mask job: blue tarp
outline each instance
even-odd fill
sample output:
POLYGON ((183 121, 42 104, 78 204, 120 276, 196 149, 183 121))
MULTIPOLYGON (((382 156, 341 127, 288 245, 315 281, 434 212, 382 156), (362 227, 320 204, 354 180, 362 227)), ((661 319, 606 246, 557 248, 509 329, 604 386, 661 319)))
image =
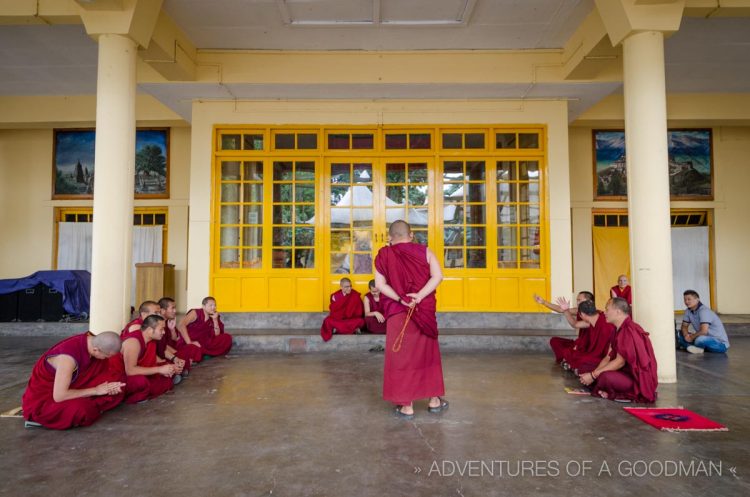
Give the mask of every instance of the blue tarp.
POLYGON ((78 316, 84 313, 89 314, 91 277, 90 272, 83 270, 61 270, 59 271, 39 271, 25 278, 0 280, 0 294, 5 294, 32 288, 41 283, 63 294, 63 307, 67 313, 78 316))

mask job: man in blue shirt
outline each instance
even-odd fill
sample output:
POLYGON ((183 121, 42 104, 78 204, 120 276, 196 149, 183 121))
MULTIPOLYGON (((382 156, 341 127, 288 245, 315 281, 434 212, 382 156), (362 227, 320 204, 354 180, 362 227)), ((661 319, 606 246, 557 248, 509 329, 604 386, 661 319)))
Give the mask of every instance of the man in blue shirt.
POLYGON ((725 353, 729 347, 728 337, 721 321, 715 312, 700 302, 698 293, 693 290, 686 290, 683 294, 686 307, 680 331, 676 335, 678 348, 685 348, 689 353, 700 354, 705 351, 719 353, 725 353), (693 332, 688 329, 692 324, 693 332))

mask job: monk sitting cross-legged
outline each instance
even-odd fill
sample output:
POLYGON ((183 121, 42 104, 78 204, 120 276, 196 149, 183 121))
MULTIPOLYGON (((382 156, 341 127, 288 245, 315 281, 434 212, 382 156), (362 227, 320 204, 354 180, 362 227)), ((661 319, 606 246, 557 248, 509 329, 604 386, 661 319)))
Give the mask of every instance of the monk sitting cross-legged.
POLYGON ((120 347, 120 338, 115 332, 104 332, 97 335, 85 333, 68 338, 60 342, 43 354, 34 367, 22 401, 23 415, 28 425, 39 424, 52 429, 65 429, 77 426, 88 426, 95 422, 104 412, 117 406, 123 399, 124 395, 123 391, 124 383, 117 381, 120 375, 110 369, 108 358, 119 353, 120 347))
POLYGON ((127 333, 135 332, 140 330, 145 319, 147 317, 154 314, 159 315, 160 313, 160 307, 158 303, 153 301, 147 300, 140 304, 139 309, 139 315, 125 326, 120 335, 122 336, 127 333))
POLYGON ((341 278, 340 283, 341 289, 331 295, 329 308, 330 314, 324 320, 321 327, 321 336, 324 341, 329 341, 334 333, 343 334, 348 334, 359 333, 366 323, 363 317, 364 309, 361 298, 361 294, 352 288, 352 284, 350 278, 341 278))
POLYGON ((178 330, 184 342, 199 347, 203 355, 212 356, 224 356, 229 352, 232 346, 232 336, 224 332, 224 325, 217 310, 216 300, 209 296, 202 299, 202 308, 190 310, 178 325, 178 330))
POLYGON ((610 344, 616 327, 607 321, 603 312, 597 310, 592 301, 586 300, 578 304, 578 313, 583 321, 587 323, 589 327, 580 329, 578 337, 573 348, 565 350, 563 359, 576 374, 581 374, 592 371, 599 365, 603 357, 608 353, 610 344))
POLYGON ((374 279, 368 283, 369 291, 365 296, 364 302, 365 320, 367 329, 370 333, 379 334, 385 334, 387 325, 384 315, 384 302, 381 296, 381 292, 377 287, 374 279))
POLYGON ((628 279, 626 275, 623 274, 618 277, 618 284, 610 288, 610 296, 613 298, 619 297, 625 299, 628 304, 632 307, 632 289, 629 284, 628 279))
POLYGON ((176 329, 176 308, 174 299, 168 297, 164 297, 159 300, 160 314, 165 320, 165 334, 157 344, 157 355, 171 361, 179 366, 184 367, 181 376, 186 377, 193 363, 198 362, 202 359, 202 352, 199 346, 192 343, 187 345, 176 329))

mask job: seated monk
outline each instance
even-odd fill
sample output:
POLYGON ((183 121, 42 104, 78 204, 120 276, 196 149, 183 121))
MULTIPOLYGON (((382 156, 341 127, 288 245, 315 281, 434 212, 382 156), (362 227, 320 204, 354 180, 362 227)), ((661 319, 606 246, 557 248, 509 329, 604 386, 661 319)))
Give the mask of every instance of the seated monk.
POLYGON ((158 303, 153 301, 147 300, 142 303, 139 307, 139 315, 125 326, 121 333, 121 337, 125 334, 140 331, 145 318, 151 315, 160 315, 160 307, 158 303))
POLYGON ((146 317, 140 330, 126 333, 121 336, 122 343, 121 354, 112 358, 115 368, 119 368, 126 378, 125 397, 125 403, 136 403, 155 398, 170 390, 174 384, 179 383, 181 368, 177 365, 166 362, 156 354, 156 342, 161 339, 165 331, 165 319, 159 315, 151 315, 146 317))
POLYGON ((203 299, 201 309, 193 309, 188 312, 178 325, 178 329, 184 343, 199 347, 203 356, 224 356, 229 352, 232 346, 232 336, 224 332, 224 325, 218 313, 215 299, 209 296, 203 299))
POLYGON ((160 314, 165 320, 165 332, 163 337, 157 344, 157 355, 171 361, 175 364, 184 367, 181 376, 186 377, 193 363, 201 362, 202 356, 202 351, 196 344, 187 344, 176 330, 176 307, 174 299, 168 297, 164 297, 159 300, 160 314))
POLYGON ((618 284, 610 288, 610 296, 613 298, 621 298, 625 299, 628 305, 632 307, 632 290, 629 284, 627 276, 623 274, 618 277, 618 284))
MULTIPOLYGON (((579 331, 580 337, 580 331, 589 327, 589 324, 583 320, 577 307, 570 307, 570 302, 565 298, 561 297, 557 299, 557 304, 549 303, 541 297, 535 294, 534 298, 536 302, 556 312, 563 314, 571 327, 579 331)), ((577 339, 572 339, 560 337, 552 337, 549 342, 555 356, 556 362, 561 364, 562 368, 569 369, 569 365, 565 358, 566 354, 573 350, 576 345, 577 339)), ((585 301, 589 301, 594 302, 594 295, 590 292, 586 291, 582 291, 577 294, 576 299, 578 305, 585 301)))
POLYGON ((609 347, 616 327, 607 321, 603 312, 597 310, 592 301, 582 301, 578 307, 578 313, 583 321, 589 324, 589 327, 580 329, 579 336, 575 341, 574 347, 565 351, 563 360, 579 375, 594 370, 609 351, 609 347))
POLYGON ((609 301, 605 309, 606 319, 617 328, 612 340, 608 354, 593 371, 581 374, 580 382, 591 387, 592 395, 615 400, 632 401, 652 404, 657 398, 657 365, 652 346, 648 333, 631 319, 629 306, 623 298, 614 298, 609 301))
POLYGON ((85 333, 70 337, 60 342, 43 354, 34 367, 26 390, 23 395, 22 402, 23 415, 27 422, 27 426, 38 424, 51 429, 65 429, 77 426, 87 426, 92 424, 106 411, 115 407, 123 400, 125 383, 118 381, 119 376, 116 371, 111 370, 108 358, 119 353, 120 347, 120 339, 116 332, 104 332, 97 335, 85 333))
POLYGON ((386 334, 386 321, 383 313, 384 309, 383 307, 384 303, 381 299, 381 292, 376 286, 374 278, 368 284, 370 291, 365 295, 364 304, 364 309, 365 321, 367 329, 370 333, 379 334, 386 334))
POLYGON ((331 295, 329 308, 330 314, 325 319, 321 327, 321 336, 324 341, 329 341, 334 333, 343 334, 361 333, 361 328, 365 326, 365 321, 363 317, 364 309, 360 293, 352 289, 352 284, 350 279, 345 277, 340 280, 341 289, 331 295))

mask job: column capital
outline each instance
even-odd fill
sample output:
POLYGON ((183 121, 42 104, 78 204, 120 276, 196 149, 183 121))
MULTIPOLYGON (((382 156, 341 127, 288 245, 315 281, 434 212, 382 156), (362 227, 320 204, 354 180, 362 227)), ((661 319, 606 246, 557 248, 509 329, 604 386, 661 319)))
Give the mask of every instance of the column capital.
POLYGON ((104 34, 116 34, 128 37, 140 46, 144 48, 148 47, 164 0, 74 0, 79 8, 80 16, 88 34, 95 38, 104 34))
POLYGON ((687 0, 596 0, 596 7, 606 28, 608 35, 613 46, 617 46, 630 35, 640 32, 651 31, 658 31, 664 33, 666 37, 679 29, 685 6, 687 0))

